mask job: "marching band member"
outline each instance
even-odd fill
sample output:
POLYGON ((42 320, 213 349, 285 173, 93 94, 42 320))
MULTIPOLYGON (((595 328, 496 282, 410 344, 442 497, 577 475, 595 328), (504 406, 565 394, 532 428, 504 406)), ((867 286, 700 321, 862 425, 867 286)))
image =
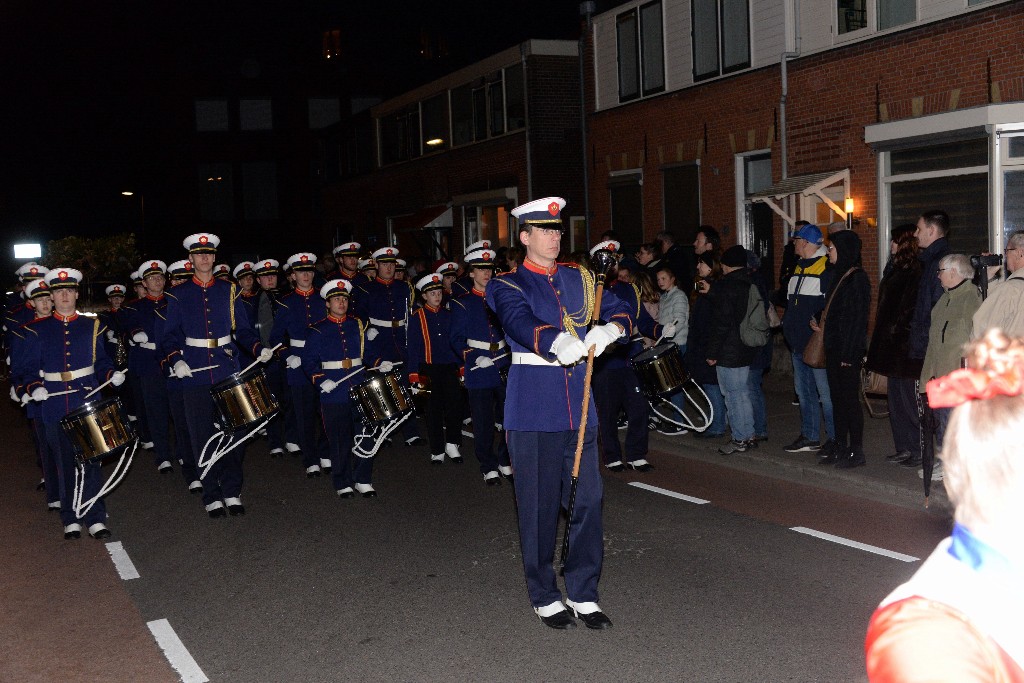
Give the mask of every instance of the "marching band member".
MULTIPOLYGON (((454 297, 462 296, 469 293, 474 287, 474 282, 467 270, 452 283, 451 289, 454 297)), ((465 248, 463 260, 468 263, 467 259, 470 255, 483 250, 489 250, 493 251, 492 242, 489 240, 481 240, 471 244, 465 248)))
POLYGON ((408 281, 407 262, 400 258, 396 259, 396 264, 395 279, 401 281, 408 281))
POLYGON ((450 261, 438 266, 434 272, 442 276, 443 294, 443 298, 442 305, 446 308, 453 295, 452 291, 452 287, 457 278, 459 267, 457 263, 450 261))
POLYGON ((126 289, 123 285, 113 284, 106 287, 105 292, 109 306, 107 310, 99 312, 98 316, 107 328, 104 341, 108 355, 113 362, 117 363, 119 349, 123 342, 120 335, 121 329, 119 322, 123 309, 125 299, 126 289))
POLYGON ((231 270, 228 264, 216 264, 214 268, 214 277, 229 282, 231 281, 231 270))
POLYGON ((28 322, 33 320, 37 317, 34 309, 30 303, 27 290, 29 285, 33 282, 42 281, 48 272, 48 268, 33 263, 19 268, 22 289, 21 300, 7 312, 5 323, 8 330, 13 330, 28 322))
MULTIPOLYGON (((560 508, 568 493, 582 412, 587 348, 593 344, 597 356, 614 342, 628 339, 634 328, 628 307, 610 292, 603 295, 599 321, 580 338, 593 319, 596 287, 592 274, 575 266, 556 262, 562 235, 561 211, 566 201, 553 196, 519 206, 511 212, 519 221, 519 239, 527 251, 523 266, 495 278, 486 289, 487 304, 496 312, 513 353, 508 383, 504 424, 512 463, 523 560, 530 601, 543 624, 562 630, 576 625, 563 603, 553 566, 554 546, 560 508)), ((564 573, 569 608, 590 628, 608 628, 611 624, 598 605, 597 586, 603 559, 603 539, 601 515, 602 485, 596 446, 596 416, 592 401, 587 406, 587 420, 571 530, 569 554, 564 573)))
POLYGON ((322 469, 330 468, 329 449, 323 430, 321 421, 317 419, 318 403, 315 389, 302 369, 302 358, 309 325, 322 319, 325 313, 325 303, 313 286, 317 258, 314 253, 300 252, 291 256, 287 263, 295 277, 295 289, 290 293, 278 298, 279 306, 275 314, 270 339, 271 346, 284 342, 288 349, 282 349, 279 355, 284 356, 288 389, 298 426, 298 443, 307 477, 319 477, 322 469))
POLYGON ((499 438, 497 455, 494 448, 496 424, 503 420, 505 387, 499 371, 510 366, 508 346, 496 317, 486 306, 485 293, 494 271, 494 251, 481 249, 466 256, 467 272, 474 286, 469 292, 451 301, 451 345, 463 364, 463 376, 468 394, 473 426, 475 451, 485 483, 489 486, 500 484, 499 475, 510 479, 513 472, 504 438, 499 438))
POLYGON ((359 259, 358 257, 361 246, 359 242, 345 242, 333 250, 333 254, 335 258, 336 268, 326 275, 328 280, 341 279, 352 282, 359 276, 359 259))
POLYGON ((425 303, 411 316, 409 328, 408 361, 409 383, 418 391, 425 385, 429 386, 431 394, 426 406, 426 423, 432 463, 442 464, 446 455, 456 464, 463 463, 459 448, 462 442, 461 423, 462 415, 460 409, 462 401, 459 379, 459 362, 451 347, 451 312, 443 307, 443 277, 436 273, 421 278, 415 283, 425 303))
MULTIPOLYGON (((196 233, 186 238, 183 243, 194 269, 192 279, 179 285, 167 294, 166 322, 159 343, 165 366, 182 381, 185 415, 193 450, 197 458, 203 457, 204 448, 214 435, 215 404, 210 393, 210 387, 239 371, 239 350, 232 336, 257 359, 264 363, 273 357, 271 350, 262 346, 251 326, 234 285, 215 278, 213 270, 219 238, 211 233, 196 233)), ((243 483, 242 454, 243 446, 230 451, 214 463, 203 481, 203 505, 211 518, 226 517, 225 505, 232 516, 246 514, 240 497, 243 483)))
POLYGON ((135 398, 141 402, 141 413, 146 416, 150 440, 148 447, 153 450, 154 460, 159 473, 166 474, 173 471, 172 463, 175 458, 170 440, 168 417, 170 409, 165 377, 162 370, 156 344, 158 323, 166 319, 167 298, 164 294, 166 264, 159 260, 150 260, 140 265, 137 272, 141 273, 147 292, 146 296, 127 309, 121 322, 125 335, 133 342, 128 361, 128 370, 139 390, 135 398))
MULTIPOLYGON (((376 277, 356 288, 353 299, 353 313, 367 324, 368 355, 381 361, 380 366, 381 372, 390 372, 393 366, 407 361, 407 344, 406 329, 413 302, 412 288, 409 284, 394 279, 398 249, 394 247, 384 247, 373 252, 373 260, 376 264, 376 277)), ((412 445, 421 440, 414 419, 407 419, 403 424, 403 433, 406 445, 412 445)))
MULTIPOLYGON (((289 452, 299 452, 299 443, 298 429, 286 377, 286 366, 278 353, 265 366, 265 373, 269 387, 277 399, 280 407, 279 417, 267 424, 267 434, 271 458, 282 456, 286 447, 289 452)), ((277 260, 269 258, 260 261, 255 270, 260 289, 256 298, 252 320, 254 329, 264 347, 274 346, 270 341, 276 314, 280 307, 277 294, 280 265, 277 260)))
POLYGON ((133 290, 135 294, 134 298, 127 301, 128 304, 133 304, 137 301, 145 297, 147 293, 142 276, 138 271, 133 271, 130 276, 132 280, 133 290))
POLYGON ((253 262, 249 261, 243 261, 233 268, 232 274, 239 288, 239 292, 244 300, 256 298, 255 297, 258 292, 253 262))
MULTIPOLYGON (((140 446, 144 448, 152 448, 148 426, 140 393, 138 377, 128 374, 126 388, 119 393, 131 420, 136 423, 135 427, 140 439, 140 446)), ((126 300, 122 305, 122 315, 126 315, 147 293, 141 274, 136 270, 130 274, 134 293, 134 297, 126 300)), ((130 339, 124 339, 128 346, 128 352, 129 364, 134 344, 130 339)), ((119 326, 114 332, 123 335, 124 329, 119 326)))
MULTIPOLYGON (((645 458, 648 452, 649 434, 648 420, 650 408, 647 398, 640 390, 639 381, 629 362, 632 357, 643 350, 642 336, 658 339, 661 335, 672 336, 675 325, 660 326, 641 304, 638 287, 630 283, 619 281, 614 270, 608 274, 607 291, 613 293, 628 306, 632 317, 636 322, 637 332, 627 344, 615 345, 595 361, 593 373, 593 393, 598 416, 600 440, 606 467, 613 471, 620 471, 627 467, 643 473, 653 468, 645 458), (624 410, 627 416, 626 449, 626 465, 623 464, 622 448, 619 442, 617 421, 619 413, 624 410)), ((590 250, 591 257, 600 249, 619 254, 620 244, 613 240, 605 240, 590 250)))
POLYGON ((357 407, 350 397, 349 389, 365 378, 357 370, 363 366, 365 324, 348 314, 352 286, 350 281, 338 278, 330 281, 321 288, 320 295, 326 301, 327 316, 312 325, 307 332, 307 342, 303 356, 303 368, 312 381, 315 391, 319 394, 320 408, 324 426, 330 446, 330 455, 332 483, 340 498, 354 497, 354 489, 367 498, 377 496, 371 482, 373 459, 353 456, 354 437, 359 428, 360 422, 357 407))
MULTIPOLYGON (((165 378, 169 409, 174 430, 175 440, 174 449, 190 494, 201 493, 202 489, 197 462, 198 456, 193 450, 185 413, 185 401, 182 380, 161 366, 161 371, 165 378)), ((179 260, 169 265, 167 272, 171 289, 192 279, 192 263, 186 260, 179 260)), ((162 339, 166 322, 165 318, 158 318, 154 339, 162 339)))
MULTIPOLYGON (((57 469, 64 539, 80 538, 83 522, 93 538, 102 539, 111 535, 105 524, 106 515, 104 499, 98 499, 81 520, 77 517, 73 502, 75 480, 75 458, 73 446, 61 427, 60 420, 84 404, 86 394, 108 379, 117 387, 124 381, 124 374, 115 370, 104 349, 102 342, 105 329, 99 319, 82 316, 75 309, 83 273, 75 269, 60 267, 50 271, 45 278, 56 308, 54 314, 22 327, 25 343, 24 352, 19 352, 17 376, 25 383, 18 388, 18 395, 29 394, 34 401, 41 403, 41 414, 50 448, 57 457, 57 469), (49 393, 68 390, 74 392, 50 398, 49 393)), ((100 464, 94 461, 84 464, 83 501, 93 498, 100 490, 102 477, 100 464)))
MULTIPOLYGON (((41 483, 46 495, 48 511, 60 511, 60 494, 56 458, 46 436, 45 426, 41 418, 41 407, 39 403, 29 400, 27 395, 23 395, 28 419, 31 427, 42 477, 41 483)), ((32 322, 50 317, 53 309, 53 301, 48 287, 43 279, 29 281, 25 288, 26 303, 33 309, 35 317, 32 322)), ((9 336, 12 368, 18 365, 17 357, 24 352, 24 335, 20 329, 12 329, 9 336)), ((20 378, 12 376, 12 388, 20 384, 24 385, 36 377, 20 378)), ((20 398, 16 390, 12 390, 12 398, 20 398)))
POLYGON ((358 268, 361 279, 353 280, 356 284, 361 286, 372 281, 376 277, 377 271, 376 264, 373 258, 368 258, 358 260, 358 268))

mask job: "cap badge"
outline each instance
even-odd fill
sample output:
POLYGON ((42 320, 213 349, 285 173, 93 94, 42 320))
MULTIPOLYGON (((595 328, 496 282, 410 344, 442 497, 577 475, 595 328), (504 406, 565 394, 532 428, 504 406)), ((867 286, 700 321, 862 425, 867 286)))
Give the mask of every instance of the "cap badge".
POLYGON ((485 261, 489 261, 490 259, 490 254, 488 253, 484 253, 482 256, 483 260, 485 261))
POLYGON ((158 268, 158 264, 156 261, 152 261, 150 267, 153 268, 158 268))
POLYGON ((301 254, 300 261, 303 262, 307 262, 308 260, 308 255, 304 254, 302 256, 301 254))
POLYGON ((68 277, 68 273, 65 271, 60 271, 58 275, 59 279, 62 280, 66 280, 68 277))
POLYGON ((484 249, 489 249, 490 245, 488 241, 484 241, 482 246, 483 246, 484 249))
POLYGON ((387 255, 393 255, 393 251, 392 249, 388 249, 386 252, 387 255))
POLYGON ((557 202, 552 202, 547 206, 549 213, 553 216, 557 216, 559 212, 559 208, 557 202))
POLYGON ((272 264, 271 263, 270 261, 266 261, 264 265, 266 268, 270 268, 272 264))
POLYGON ((186 271, 189 271, 193 269, 193 265, 190 261, 185 263, 184 267, 186 271))
POLYGON ((201 235, 199 238, 199 243, 204 245, 208 243, 209 239, 206 235, 201 235))
POLYGON ((436 282, 435 283, 439 281, 439 277, 436 275, 434 275, 432 279, 432 282, 436 282))
POLYGON ((34 267, 30 268, 29 272, 31 275, 35 275, 38 274, 38 268, 34 267))

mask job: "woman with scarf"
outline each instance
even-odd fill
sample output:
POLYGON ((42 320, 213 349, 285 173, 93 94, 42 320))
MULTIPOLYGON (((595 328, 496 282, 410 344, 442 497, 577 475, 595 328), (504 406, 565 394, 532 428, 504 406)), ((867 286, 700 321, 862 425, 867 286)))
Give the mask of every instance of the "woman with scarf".
MULTIPOLYGON (((827 313, 824 324, 824 344, 827 376, 833 407, 836 449, 819 456, 818 464, 833 464, 840 469, 866 465, 863 443, 864 419, 859 395, 861 366, 865 353, 871 290, 869 278, 861 267, 861 240, 855 232, 847 230, 831 234, 828 255, 834 271, 825 306, 827 313)), ((812 319, 811 326, 816 332, 819 324, 812 319)))

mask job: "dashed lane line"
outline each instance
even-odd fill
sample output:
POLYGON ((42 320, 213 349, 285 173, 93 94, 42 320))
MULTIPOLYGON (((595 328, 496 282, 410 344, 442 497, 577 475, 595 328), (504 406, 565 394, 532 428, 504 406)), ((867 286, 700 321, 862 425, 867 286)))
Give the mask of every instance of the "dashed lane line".
POLYGON ((167 619, 161 619, 148 622, 147 625, 171 666, 179 675, 183 683, 207 683, 209 680, 179 638, 167 619))
POLYGON ((114 564, 121 579, 125 581, 140 578, 140 575, 123 546, 122 542, 112 542, 106 544, 106 548, 114 564))
POLYGON ((666 489, 639 482, 629 482, 629 485, 645 490, 651 491, 657 493, 696 504, 701 505, 710 503, 711 501, 682 494, 666 489))
POLYGON ((851 540, 846 538, 804 527, 792 527, 791 530, 842 545, 909 563, 919 561, 919 558, 863 543, 851 540))

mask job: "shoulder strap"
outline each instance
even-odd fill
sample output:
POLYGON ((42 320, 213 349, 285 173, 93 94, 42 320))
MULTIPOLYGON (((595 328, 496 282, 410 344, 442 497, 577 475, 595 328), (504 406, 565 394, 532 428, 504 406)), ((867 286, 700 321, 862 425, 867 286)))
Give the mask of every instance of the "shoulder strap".
POLYGON ((837 293, 841 284, 848 276, 857 271, 861 270, 861 268, 855 266, 847 270, 836 284, 836 286, 828 300, 822 314, 821 323, 819 324, 823 325, 826 319, 828 311, 836 293, 837 293))

